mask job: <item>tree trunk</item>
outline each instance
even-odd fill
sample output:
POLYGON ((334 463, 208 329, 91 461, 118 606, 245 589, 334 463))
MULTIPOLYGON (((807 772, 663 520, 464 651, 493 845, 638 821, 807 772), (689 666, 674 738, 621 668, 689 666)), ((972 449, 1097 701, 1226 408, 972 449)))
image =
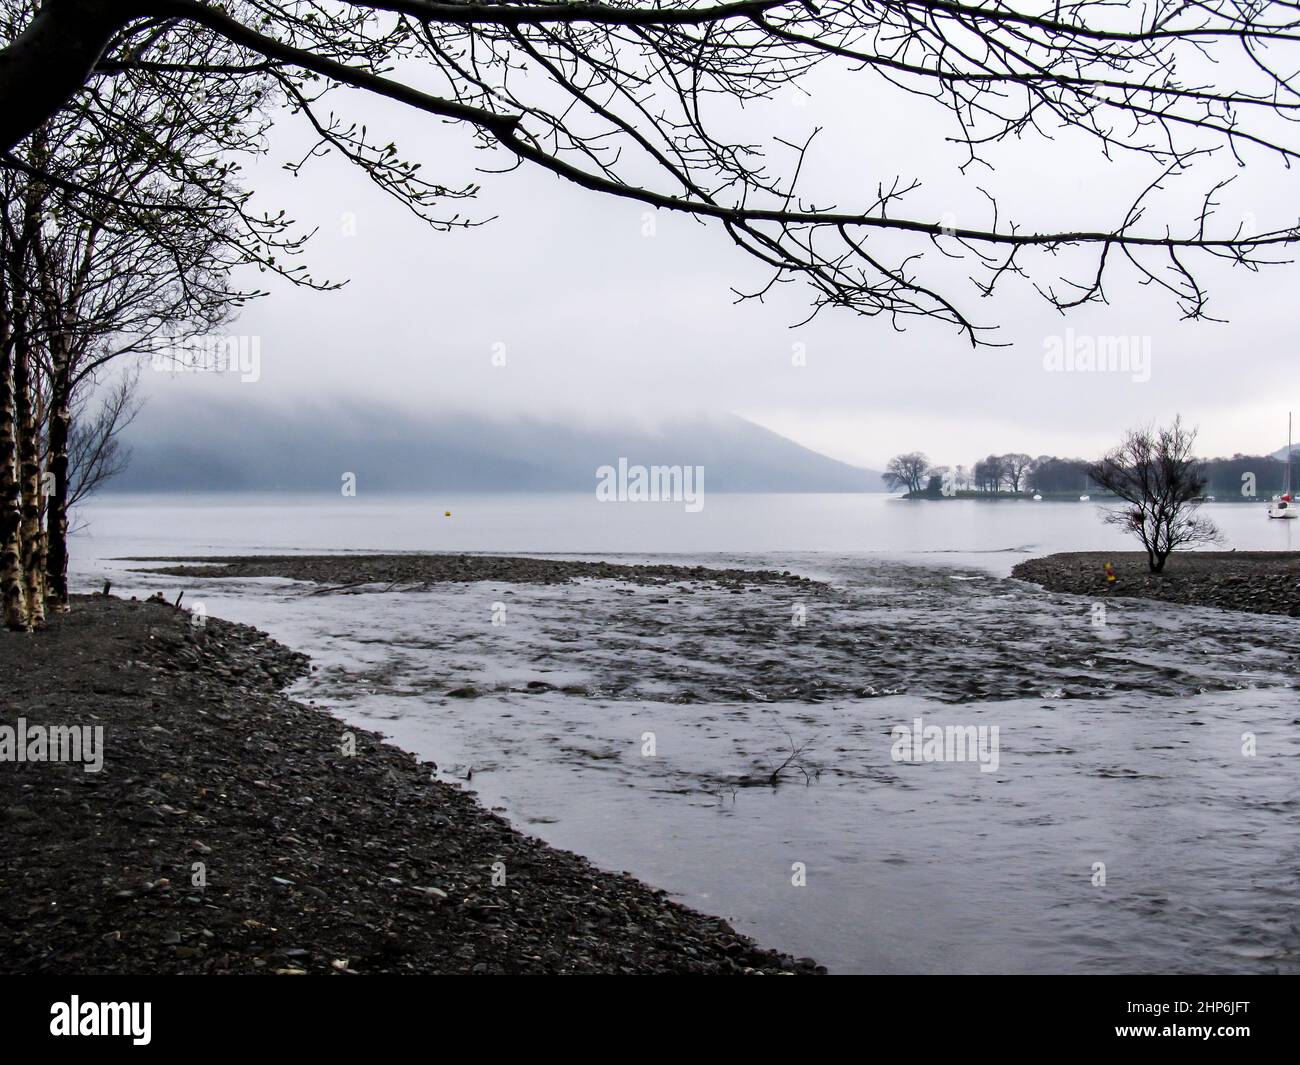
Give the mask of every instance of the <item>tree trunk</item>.
POLYGON ((16 346, 14 354, 14 388, 17 437, 17 452, 21 507, 21 561, 28 619, 33 627, 42 627, 44 623, 44 555, 41 515, 40 453, 36 412, 37 377, 34 371, 34 356, 25 338, 16 346))
MULTIPOLYGON (((32 240, 33 257, 48 336, 49 374, 49 410, 41 412, 36 424, 45 427, 45 451, 47 475, 39 481, 40 490, 49 494, 45 504, 45 531, 41 540, 44 557, 32 560, 40 563, 45 586, 43 598, 49 608, 61 613, 68 609, 67 569, 68 565, 68 453, 71 425, 71 409, 73 382, 73 339, 68 326, 68 318, 57 290, 56 279, 42 233, 37 229, 32 240)), ((34 147, 42 151, 45 145, 38 141, 34 147)), ((74 284, 71 299, 76 300, 74 284)))
POLYGON ((68 479, 68 450, 71 422, 67 357, 56 358, 56 372, 51 391, 51 404, 48 432, 48 468, 51 475, 51 493, 47 501, 46 518, 48 550, 46 565, 48 603, 57 613, 68 610, 68 479))
POLYGON ((4 625, 11 630, 28 631, 29 625, 21 560, 21 494, 17 471, 17 449, 15 433, 15 401, 13 385, 14 348, 11 341, 7 308, 0 308, 0 594, 3 600, 4 625))

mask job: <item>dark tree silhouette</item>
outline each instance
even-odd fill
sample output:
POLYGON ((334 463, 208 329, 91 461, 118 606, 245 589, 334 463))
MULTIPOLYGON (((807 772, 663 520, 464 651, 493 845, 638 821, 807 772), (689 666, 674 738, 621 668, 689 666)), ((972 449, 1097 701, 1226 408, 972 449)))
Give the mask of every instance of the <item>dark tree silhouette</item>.
POLYGON ((914 452, 896 456, 890 459, 882 476, 886 484, 893 490, 903 489, 909 492, 919 492, 924 485, 930 466, 928 458, 922 453, 914 452))
MULTIPOLYGON (((586 2, 379 0, 322 5, 308 0, 45 0, 33 14, 13 2, 0 65, 0 163, 24 165, 11 151, 55 115, 121 78, 150 79, 165 89, 200 75, 213 93, 266 83, 268 104, 283 104, 309 124, 319 142, 308 158, 334 150, 360 166, 380 186, 438 228, 472 224, 454 206, 478 191, 428 178, 385 137, 334 108, 341 86, 391 100, 458 127, 508 166, 531 164, 587 189, 716 222, 734 242, 771 268, 770 282, 740 296, 760 299, 775 283, 801 279, 813 286, 815 307, 840 306, 899 322, 917 314, 957 325, 974 343, 988 337, 969 317, 945 264, 963 258, 978 297, 988 295, 1008 277, 1025 277, 1059 309, 1106 300, 1105 282, 1119 262, 1172 295, 1186 317, 1206 316, 1206 293, 1198 273, 1209 259, 1253 267, 1283 258, 1300 231, 1294 216, 1258 228, 1215 215, 1225 181, 1217 170, 1205 172, 1195 207, 1180 226, 1162 215, 1166 185, 1218 152, 1243 165, 1271 157, 1287 167, 1298 154, 1294 120, 1300 113, 1300 38, 1294 4, 1253 0, 1160 0, 1121 6, 1101 0, 1016 0, 970 3, 953 0, 689 0, 586 2), (798 183, 814 135, 759 143, 727 130, 726 111, 802 87, 803 77, 816 67, 840 68, 863 80, 863 100, 881 108, 909 93, 947 110, 967 170, 987 165, 990 144, 1072 130, 1108 159, 1153 163, 1153 175, 1133 200, 1110 205, 1101 226, 1038 229, 1010 219, 991 191, 985 216, 973 225, 904 212, 919 180, 878 174, 873 192, 833 204, 805 198, 798 183), (1087 256, 1058 274, 1047 258, 1068 249, 1087 256), (222 47, 198 61, 184 43, 198 38, 222 47)), ((105 109, 102 132, 109 142, 128 143, 142 131, 130 113, 105 109)), ((190 105, 185 92, 174 93, 178 110, 190 105)))
POLYGON ((1178 417, 1170 427, 1129 430, 1122 444, 1088 469, 1089 477, 1129 505, 1122 509, 1106 511, 1103 519, 1136 535, 1146 550, 1150 572, 1162 572, 1169 555, 1179 547, 1219 541, 1220 535, 1213 523, 1196 513, 1206 483, 1204 463, 1193 457, 1196 430, 1185 428, 1178 417))
POLYGON ((1038 457, 1034 464, 1031 480, 1033 487, 1042 492, 1061 492, 1082 493, 1088 490, 1087 473, 1088 463, 1078 459, 1065 459, 1045 455, 1038 457))
POLYGON ((1002 475, 1010 491, 1018 493, 1025 485, 1028 477, 1032 469, 1034 460, 1030 455, 1023 453, 1009 453, 1001 456, 1002 475))
POLYGON ((986 459, 976 462, 974 466, 974 474, 977 485, 983 491, 997 492, 1001 489, 1005 475, 1002 456, 989 455, 986 459))
MULTIPOLYGON (((165 353, 188 336, 214 328, 256 292, 234 289, 229 275, 236 266, 253 263, 304 284, 317 284, 290 260, 302 243, 283 216, 259 217, 248 208, 248 193, 236 182, 239 155, 255 151, 267 121, 260 111, 267 87, 250 74, 208 93, 209 76, 189 68, 213 68, 237 58, 235 46, 211 34, 190 32, 170 38, 168 53, 176 70, 166 79, 127 72, 80 94, 10 153, 8 166, 0 170, 0 272, 0 468, 0 584, 8 628, 40 624, 47 600, 54 609, 67 608, 68 513, 75 500, 72 447, 78 435, 82 446, 107 424, 95 421, 89 438, 74 425, 79 402, 110 361, 124 356, 165 353)), ((0 0, 0 16, 9 28, 31 17, 35 0, 0 0)), ((123 458, 110 434, 100 461, 89 464, 102 475, 123 458)))

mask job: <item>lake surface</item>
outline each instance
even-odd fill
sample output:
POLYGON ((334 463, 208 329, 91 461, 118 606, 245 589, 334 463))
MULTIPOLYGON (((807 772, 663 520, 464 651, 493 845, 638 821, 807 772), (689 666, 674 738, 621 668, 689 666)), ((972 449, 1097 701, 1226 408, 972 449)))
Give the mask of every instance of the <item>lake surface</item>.
MULTIPOLYGON (((710 496, 699 514, 672 504, 600 504, 590 497, 530 496, 376 500, 286 497, 104 497, 74 541, 74 586, 88 591, 109 575, 121 594, 181 590, 213 614, 256 625, 311 656, 319 668, 292 692, 433 760, 529 832, 663 887, 687 904, 725 916, 761 941, 848 972, 1300 972, 1295 902, 1300 888, 1300 622, 1130 600, 1115 601, 1099 627, 1086 600, 1045 593, 1005 577, 1019 559, 1060 550, 1132 549, 1088 504, 952 501, 910 504, 881 496, 710 496), (472 550, 787 569, 825 582, 813 591, 629 586, 598 580, 563 586, 476 584, 322 597, 287 579, 189 581, 131 573, 115 556, 334 550, 472 550), (895 760, 891 729, 924 723, 999 729, 996 771, 968 762, 895 760), (746 785, 789 759, 776 787, 746 785)), ((1222 504, 1205 507, 1237 549, 1300 549, 1293 523, 1268 522, 1262 506, 1222 504)))
MULTIPOLYGON (((681 503, 600 503, 591 495, 481 495, 374 498, 261 494, 238 495, 150 496, 109 495, 94 501, 84 514, 90 523, 78 540, 83 557, 116 553, 232 553, 242 551, 386 550, 652 554, 838 552, 897 555, 1006 552, 1024 557, 1068 550, 1134 550, 1134 541, 1100 521, 1098 505, 1067 502, 945 500, 910 502, 886 495, 710 494, 702 511, 688 514, 681 503)), ((1268 521, 1263 504, 1217 504, 1202 508, 1226 534, 1224 547, 1245 550, 1300 550, 1300 522, 1268 521)), ((1020 558, 1006 558, 1006 569, 1020 558)))

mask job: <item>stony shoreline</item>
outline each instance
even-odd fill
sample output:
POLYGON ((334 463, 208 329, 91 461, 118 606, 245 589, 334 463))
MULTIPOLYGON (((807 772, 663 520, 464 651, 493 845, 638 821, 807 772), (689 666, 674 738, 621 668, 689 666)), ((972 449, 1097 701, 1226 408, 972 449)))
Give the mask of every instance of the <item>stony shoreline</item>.
POLYGON ((459 788, 432 778, 434 766, 279 692, 307 668, 306 659, 251 628, 212 618, 196 628, 189 613, 164 603, 81 596, 41 634, 0 634, 0 669, 7 679, 0 724, 104 726, 104 766, 98 774, 70 761, 0 765, 0 972, 65 973, 793 973, 819 971, 815 963, 764 950, 717 918, 690 911, 630 876, 601 872, 584 859, 522 834, 459 788))
POLYGON ((340 591, 367 585, 417 586, 444 583, 495 581, 514 583, 563 584, 579 579, 615 580, 649 586, 661 586, 680 581, 704 581, 739 592, 755 585, 805 587, 817 583, 786 571, 732 569, 666 564, 634 564, 532 557, 453 553, 357 554, 342 553, 325 555, 179 556, 126 558, 118 561, 169 563, 137 572, 201 578, 278 577, 321 584, 324 591, 340 591))
POLYGON ((1300 617, 1300 552, 1197 552, 1178 553, 1170 557, 1162 574, 1150 574, 1144 552, 1079 552, 1054 554, 1019 563, 1012 570, 1012 576, 1054 591, 1085 595, 1137 597, 1237 611, 1300 617), (1117 580, 1108 582, 1104 566, 1112 562, 1117 580))

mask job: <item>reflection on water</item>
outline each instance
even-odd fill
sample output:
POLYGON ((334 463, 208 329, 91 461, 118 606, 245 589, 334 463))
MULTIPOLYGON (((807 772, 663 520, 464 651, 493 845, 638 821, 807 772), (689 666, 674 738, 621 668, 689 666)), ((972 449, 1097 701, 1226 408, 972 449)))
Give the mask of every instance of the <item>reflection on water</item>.
MULTIPOLYGON (((829 582, 810 595, 768 588, 736 595, 701 584, 649 589, 595 581, 566 586, 453 585, 427 591, 315 596, 288 580, 214 581, 188 593, 214 614, 255 624, 311 656, 320 668, 294 692, 436 761, 527 830, 615 870, 626 869, 694 906, 722 914, 764 942, 845 971, 1076 972, 1161 971, 1300 972, 1300 933, 1293 915, 1300 879, 1300 804, 1295 769, 1300 750, 1300 628, 1293 619, 1221 613, 1127 599, 1110 607, 1105 628, 1094 628, 1085 600, 1045 594, 1004 577, 1004 556, 952 557, 933 569, 860 555, 738 556, 699 558, 700 562, 786 568, 829 582), (920 717, 927 723, 999 727, 999 767, 989 774, 972 764, 893 761, 890 730, 920 717), (800 752, 775 788, 741 786, 769 774, 794 751, 800 752), (806 867, 807 886, 791 884, 796 862, 806 867), (1243 756, 1244 735, 1255 736, 1256 756, 1243 756), (504 624, 493 625, 493 604, 505 604, 504 624)), ((128 577, 117 564, 97 562, 84 573, 112 572, 124 586, 177 588, 177 578, 128 577)))

